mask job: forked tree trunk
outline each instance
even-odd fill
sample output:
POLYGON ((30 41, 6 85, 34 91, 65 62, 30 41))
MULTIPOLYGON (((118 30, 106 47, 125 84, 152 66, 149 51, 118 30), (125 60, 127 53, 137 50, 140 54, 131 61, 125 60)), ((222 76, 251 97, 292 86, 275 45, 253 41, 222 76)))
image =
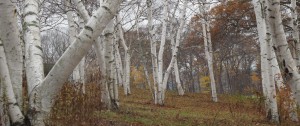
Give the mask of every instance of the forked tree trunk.
MULTIPOLYGON (((274 52, 272 52, 271 43, 271 37, 267 34, 267 30, 268 26, 266 23, 267 23, 265 19, 265 13, 262 8, 263 7, 264 7, 262 0, 253 0, 254 10, 256 15, 256 19, 258 32, 261 52, 260 51, 261 59, 261 68, 262 82, 263 92, 266 99, 265 98, 266 116, 271 120, 278 123, 279 120, 278 111, 276 99, 274 96, 276 96, 275 83, 273 73, 274 72, 272 68, 272 57, 274 52)), ((275 59, 276 61, 276 56, 275 59)))
POLYGON ((158 70, 157 57, 157 50, 156 48, 157 44, 155 38, 155 30, 153 24, 153 15, 152 17, 153 1, 151 0, 147 0, 146 5, 147 3, 147 14, 148 24, 147 24, 149 35, 151 50, 152 69, 153 80, 154 98, 154 103, 157 104, 158 102, 158 78, 157 74, 158 70))
MULTIPOLYGON (((12 125, 19 125, 24 124, 24 117, 21 111, 20 107, 17 103, 13 90, 12 83, 8 68, 5 54, 4 49, 2 45, 2 43, 0 43, 0 75, 1 93, 3 93, 3 95, 1 95, 3 99, 6 99, 3 104, 5 105, 3 106, 7 106, 8 110, 8 114, 12 123, 12 125)), ((8 1, 7 3, 5 3, 7 6, 8 1)), ((2 104, 2 101, 1 102, 2 104)))
MULTIPOLYGON (((183 29, 185 23, 184 18, 185 20, 185 15, 186 11, 187 1, 185 0, 184 3, 183 7, 181 11, 180 17, 180 23, 175 40, 175 44, 174 42, 174 38, 171 38, 172 52, 172 56, 171 61, 163 77, 163 90, 164 94, 167 87, 167 83, 169 76, 170 73, 173 68, 174 68, 175 75, 177 87, 179 95, 184 95, 184 92, 180 81, 178 68, 177 61, 177 55, 179 46, 181 39, 181 33, 183 29)), ((166 95, 163 95, 163 99, 165 96, 166 95)), ((172 34, 171 36, 173 36, 172 34)))
POLYGON ((164 105, 164 93, 163 76, 163 57, 165 45, 166 40, 167 26, 168 8, 168 0, 163 0, 163 11, 162 28, 161 37, 160 46, 157 58, 158 58, 158 69, 157 73, 158 81, 158 95, 157 93, 158 99, 158 104, 160 105, 164 105))
POLYGON ((300 84, 299 86, 300 80, 300 76, 297 68, 288 45, 283 28, 282 20, 281 16, 280 7, 280 0, 275 0, 271 1, 266 1, 267 5, 267 20, 270 24, 270 33, 267 33, 272 36, 274 47, 273 47, 276 52, 277 57, 282 70, 283 71, 288 84, 290 85, 290 87, 299 106, 300 102, 300 84))
POLYGON ((219 101, 218 100, 217 96, 216 87, 214 76, 213 63, 213 54, 211 38, 210 30, 210 26, 208 21, 205 16, 206 10, 207 10, 210 8, 204 3, 208 2, 205 0, 201 0, 202 3, 201 3, 199 7, 200 13, 203 19, 201 20, 203 33, 204 42, 205 52, 206 57, 209 70, 210 82, 212 96, 212 100, 215 102, 219 101))
POLYGON ((126 44, 126 42, 124 38, 124 35, 123 30, 120 23, 120 22, 118 15, 116 19, 118 31, 120 39, 121 39, 121 45, 123 46, 125 54, 124 59, 124 67, 123 80, 124 94, 127 95, 131 94, 130 85, 130 78, 131 64, 130 60, 131 58, 129 50, 129 48, 126 44))
POLYGON ((17 20, 16 8, 14 4, 11 1, 7 0, 2 0, 0 3, 0 22, 1 20, 0 27, 0 42, 2 39, 2 45, 4 48, 6 58, 10 77, 14 77, 10 79, 12 84, 13 89, 17 102, 21 108, 20 108, 22 111, 23 99, 22 101, 23 96, 22 89, 23 59, 22 49, 21 45, 20 34, 16 20, 17 20))

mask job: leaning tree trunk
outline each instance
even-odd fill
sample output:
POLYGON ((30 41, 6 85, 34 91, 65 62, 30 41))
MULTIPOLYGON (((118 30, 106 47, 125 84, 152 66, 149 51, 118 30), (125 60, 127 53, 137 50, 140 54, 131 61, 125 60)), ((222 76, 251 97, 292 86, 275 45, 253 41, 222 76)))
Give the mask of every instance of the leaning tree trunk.
POLYGON ((272 1, 266 1, 267 5, 268 5, 267 12, 267 18, 266 18, 270 25, 270 33, 267 33, 272 36, 273 42, 275 46, 273 47, 277 55, 278 60, 282 70, 283 71, 288 84, 289 84, 293 94, 294 94, 297 103, 300 104, 300 76, 298 72, 298 70, 292 56, 286 39, 285 34, 283 27, 280 9, 280 0, 274 0, 272 1))
MULTIPOLYGON (((70 43, 74 42, 75 38, 76 39, 77 32, 76 28, 77 30, 75 19, 76 18, 75 15, 74 11, 70 10, 73 8, 71 8, 71 4, 69 0, 65 0, 67 14, 68 28, 69 41, 70 43)), ((79 67, 77 67, 73 70, 72 77, 72 78, 75 83, 79 83, 80 79, 80 74, 79 67)))
MULTIPOLYGON (((24 117, 22 113, 20 108, 17 103, 14 92, 13 91, 12 83, 7 64, 6 55, 5 57, 4 49, 2 45, 2 43, 0 43, 0 80, 1 88, 3 95, 1 95, 3 99, 6 99, 3 104, 5 105, 3 106, 7 106, 8 110, 8 114, 12 123, 12 125, 20 125, 24 124, 24 117)), ((4 5, 9 5, 6 3, 10 3, 11 2, 4 2, 4 5)), ((5 12, 4 14, 6 14, 5 12)))
POLYGON ((130 85, 130 73, 131 69, 130 69, 131 64, 130 60, 131 58, 129 50, 129 48, 126 44, 126 42, 124 38, 124 35, 123 30, 121 26, 120 20, 118 19, 118 15, 116 19, 117 23, 117 25, 119 36, 121 40, 121 45, 123 46, 125 54, 124 61, 124 69, 123 80, 124 94, 127 95, 131 94, 130 85))
POLYGON ((56 63, 48 74, 44 80, 38 87, 34 88, 34 90, 37 94, 35 99, 37 106, 30 110, 34 110, 34 117, 31 121, 36 125, 44 125, 43 121, 50 111, 54 103, 56 94, 58 94, 64 83, 73 70, 80 61, 91 47, 94 41, 101 33, 106 26, 111 20, 117 12, 122 0, 115 0, 113 1, 107 1, 101 5, 98 9, 93 15, 83 29, 79 34, 76 39, 68 48, 65 52, 56 63))

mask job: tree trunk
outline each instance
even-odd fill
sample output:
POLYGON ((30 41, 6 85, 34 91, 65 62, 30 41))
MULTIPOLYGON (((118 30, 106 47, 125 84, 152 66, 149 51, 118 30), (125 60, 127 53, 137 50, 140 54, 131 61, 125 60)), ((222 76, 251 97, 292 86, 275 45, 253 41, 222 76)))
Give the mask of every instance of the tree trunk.
POLYGON ((148 24, 147 24, 149 35, 151 50, 151 56, 153 72, 152 73, 153 77, 153 81, 154 97, 154 103, 157 104, 158 102, 158 78, 157 74, 158 70, 157 57, 157 51, 156 47, 157 45, 155 39, 155 30, 153 24, 152 8, 153 2, 152 0, 147 0, 147 14, 148 24))
POLYGON ((290 24, 291 24, 292 32, 293 40, 293 44, 295 44, 295 46, 293 50, 295 50, 295 61, 298 68, 300 65, 300 48, 299 37, 298 22, 298 14, 297 10, 298 8, 296 4, 296 0, 291 0, 291 19, 292 17, 290 24))
POLYGON ((101 102, 103 103, 103 107, 109 109, 111 105, 111 99, 109 93, 108 86, 106 82, 106 78, 107 74, 106 73, 105 58, 104 53, 105 55, 105 48, 107 43, 102 42, 100 38, 97 39, 99 40, 97 40, 95 45, 96 47, 98 63, 100 67, 101 73, 101 79, 99 83, 100 83, 101 89, 101 102))
POLYGON ((206 12, 204 11, 208 10, 208 6, 206 5, 205 4, 206 0, 202 0, 202 2, 199 7, 200 13, 203 18, 201 22, 202 22, 203 35, 204 41, 205 53, 208 65, 209 70, 209 74, 211 83, 210 82, 211 87, 212 99, 215 103, 216 102, 218 101, 217 97, 216 86, 214 77, 213 62, 213 58, 212 45, 210 31, 210 27, 209 22, 204 18, 208 18, 204 16, 206 12))
MULTIPOLYGON (((3 104, 5 106, 7 106, 8 110, 8 114, 12 123, 12 125, 20 125, 24 124, 24 117, 18 104, 17 103, 13 89, 9 72, 5 55, 4 49, 2 45, 2 43, 0 43, 0 84, 3 95, 0 96, 4 96, 2 98, 6 99, 3 104)), ((5 1, 5 4, 10 3, 5 1)))
POLYGON ((22 110, 23 101, 22 98, 23 98, 22 89, 23 60, 22 47, 20 37, 20 33, 19 31, 17 21, 16 23, 17 18, 16 9, 14 5, 11 1, 6 0, 2 0, 0 3, 0 22, 1 20, 0 27, 0 42, 2 39, 3 44, 8 67, 10 76, 11 78, 12 76, 11 81, 13 88, 13 89, 17 102, 21 108, 20 109, 22 110))
POLYGON ((117 15, 117 21, 116 19, 118 29, 119 33, 118 31, 121 41, 121 45, 123 46, 125 54, 124 59, 124 69, 123 80, 124 94, 127 95, 131 94, 130 85, 130 74, 131 68, 130 70, 131 65, 130 61, 131 57, 130 55, 128 46, 126 44, 126 40, 125 42, 123 30, 120 23, 119 17, 117 15))
POLYGON ((163 82, 163 57, 165 45, 166 38, 167 26, 168 9, 168 0, 163 0, 163 13, 162 26, 162 30, 161 37, 160 46, 158 54, 158 70, 157 74, 158 80, 158 104, 163 105, 164 105, 164 90, 165 90, 163 82))
POLYGON ((56 94, 58 94, 64 83, 73 70, 80 61, 84 56, 92 45, 94 40, 99 36, 102 31, 111 20, 114 16, 118 10, 120 4, 121 4, 122 0, 116 0, 112 1, 107 1, 101 5, 97 11, 96 11, 80 33, 79 34, 76 39, 68 48, 53 67, 44 80, 41 85, 35 88, 35 92, 37 92, 36 102, 38 106, 31 110, 35 110, 35 118, 31 121, 36 125, 44 125, 43 120, 49 113, 54 102, 56 94))
POLYGON ((112 20, 106 27, 104 31, 103 32, 104 38, 105 48, 106 49, 104 54, 105 58, 106 73, 106 77, 105 77, 109 90, 109 94, 111 102, 111 106, 108 108, 114 110, 118 109, 117 93, 115 89, 115 69, 114 52, 114 44, 115 42, 113 36, 114 38, 114 24, 112 20))
POLYGON ((272 36, 273 42, 275 46, 273 46, 274 50, 277 52, 276 54, 280 65, 278 66, 282 66, 282 71, 283 71, 288 84, 289 84, 292 91, 295 97, 297 103, 300 104, 300 84, 299 86, 300 80, 300 76, 298 72, 298 70, 291 54, 291 52, 288 46, 288 45, 283 28, 281 15, 280 8, 280 0, 275 0, 271 1, 266 1, 267 5, 269 11, 267 11, 267 22, 269 22, 270 26, 270 33, 267 33, 272 36))

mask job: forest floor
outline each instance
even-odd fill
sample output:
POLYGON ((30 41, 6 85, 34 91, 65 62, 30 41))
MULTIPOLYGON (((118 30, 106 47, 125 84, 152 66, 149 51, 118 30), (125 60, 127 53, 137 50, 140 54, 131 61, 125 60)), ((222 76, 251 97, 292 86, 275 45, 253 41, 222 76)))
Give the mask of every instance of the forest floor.
MULTIPOLYGON (((64 98, 59 97, 65 102, 57 103, 52 113, 52 117, 49 125, 77 125, 81 126, 90 125, 110 125, 115 126, 132 125, 141 126, 139 125, 154 126, 219 126, 228 126, 255 125, 263 126, 266 125, 277 125, 268 121, 267 122, 263 109, 263 99, 258 97, 254 97, 238 95, 218 95, 219 101, 218 103, 212 102, 211 97, 209 93, 188 93, 183 96, 179 96, 176 92, 168 91, 166 98, 166 104, 163 106, 154 105, 152 100, 150 91, 144 89, 132 88, 132 95, 126 96, 123 94, 123 90, 120 89, 120 107, 118 111, 112 111, 102 110, 98 102, 94 100, 95 98, 80 97, 74 100, 74 97, 70 97, 72 93, 61 94, 64 98)), ((281 125, 299 125, 299 124, 288 121, 281 116, 281 125)), ((98 90, 97 88, 90 88, 92 92, 98 90)), ((95 93, 94 97, 99 97, 99 93, 95 93)))

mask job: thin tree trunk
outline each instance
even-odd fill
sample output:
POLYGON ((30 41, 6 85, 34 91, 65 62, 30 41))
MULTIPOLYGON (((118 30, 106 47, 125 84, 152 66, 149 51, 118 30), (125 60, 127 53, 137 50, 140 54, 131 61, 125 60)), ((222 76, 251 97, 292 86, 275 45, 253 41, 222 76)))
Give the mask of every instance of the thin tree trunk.
POLYGON ((160 46, 158 54, 158 70, 157 74, 158 80, 158 104, 163 105, 164 105, 164 88, 165 90, 163 83, 163 57, 165 45, 166 40, 167 26, 168 9, 168 0, 163 0, 163 13, 162 26, 162 30, 161 37, 160 46))
POLYGON ((299 68, 300 64, 300 48, 299 37, 298 22, 298 14, 297 10, 298 8, 296 4, 296 0, 291 0, 291 19, 292 17, 290 24, 291 22, 292 31, 293 41, 295 45, 294 49, 295 51, 295 58, 296 64, 299 68))
MULTIPOLYGON (((184 95, 184 92, 182 88, 179 76, 179 74, 177 62, 177 55, 180 42, 181 33, 183 29, 185 21, 184 20, 186 11, 187 1, 184 1, 183 9, 182 10, 180 16, 180 25, 177 32, 176 38, 176 42, 174 44, 174 40, 175 39, 171 38, 172 49, 173 48, 172 54, 172 58, 170 63, 166 71, 164 76, 163 77, 163 86, 164 88, 163 90, 164 94, 167 86, 167 83, 169 76, 170 73, 172 68, 176 67, 178 69, 173 69, 175 70, 175 74, 176 82, 178 90, 179 95, 184 95)), ((163 95, 163 99, 165 96, 166 95, 163 95)))
POLYGON ((152 0, 147 0, 147 14, 148 24, 147 24, 149 35, 151 50, 151 56, 153 72, 152 73, 153 77, 153 81, 154 97, 154 103, 157 104, 158 102, 158 78, 157 74, 158 70, 157 57, 157 51, 156 47, 157 45, 155 39, 155 30, 153 24, 153 18, 152 13, 153 6, 152 8, 153 2, 152 0))
POLYGON ((120 23, 119 17, 117 15, 117 21, 116 19, 118 29, 119 33, 118 31, 121 41, 121 45, 123 46, 125 54, 124 61, 124 72, 123 77, 124 75, 123 79, 124 85, 123 84, 124 90, 124 94, 127 95, 131 94, 130 85, 130 65, 131 67, 130 61, 131 57, 129 52, 129 48, 126 44, 126 42, 124 38, 124 35, 123 30, 120 23))
POLYGON ((178 92, 178 94, 182 96, 183 94, 184 96, 184 91, 182 87, 182 84, 180 80, 179 69, 178 68, 177 59, 175 59, 174 63, 175 61, 174 68, 175 76, 175 80, 178 92))
POLYGON ((207 4, 206 6, 205 4, 206 0, 201 0, 202 3, 200 4, 199 8, 201 16, 203 17, 202 22, 203 35, 204 41, 205 53, 208 64, 210 80, 211 82, 211 87, 212 99, 215 103, 216 102, 218 101, 217 97, 216 86, 214 77, 213 68, 213 54, 211 38, 210 31, 210 27, 209 22, 204 18, 208 18, 206 17, 205 16, 205 12, 208 8, 207 4))

